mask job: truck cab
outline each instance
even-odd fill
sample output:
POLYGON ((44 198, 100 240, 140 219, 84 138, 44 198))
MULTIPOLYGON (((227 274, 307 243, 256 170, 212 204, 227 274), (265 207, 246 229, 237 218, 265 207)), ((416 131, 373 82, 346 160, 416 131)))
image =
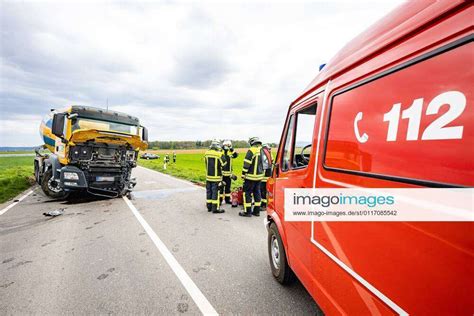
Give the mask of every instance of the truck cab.
POLYGON ((147 148, 148 134, 147 129, 140 125, 139 119, 124 113, 84 106, 71 106, 62 110, 52 110, 50 114, 43 119, 40 128, 40 134, 44 142, 43 148, 47 149, 50 153, 44 154, 38 151, 35 160, 35 177, 38 184, 40 184, 45 194, 53 198, 63 198, 73 191, 86 191, 95 195, 110 197, 122 196, 131 190, 135 184, 131 176, 132 168, 136 167, 138 152, 147 148))

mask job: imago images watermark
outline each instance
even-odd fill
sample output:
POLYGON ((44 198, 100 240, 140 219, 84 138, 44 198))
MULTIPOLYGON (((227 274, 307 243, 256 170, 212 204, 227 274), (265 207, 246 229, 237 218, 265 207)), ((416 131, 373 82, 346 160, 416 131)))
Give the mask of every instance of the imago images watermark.
POLYGON ((387 222, 392 221, 415 222, 469 222, 474 220, 474 188, 426 188, 392 189, 340 188, 334 189, 324 188, 314 189, 285 189, 284 204, 285 221, 333 221, 356 222, 387 222))

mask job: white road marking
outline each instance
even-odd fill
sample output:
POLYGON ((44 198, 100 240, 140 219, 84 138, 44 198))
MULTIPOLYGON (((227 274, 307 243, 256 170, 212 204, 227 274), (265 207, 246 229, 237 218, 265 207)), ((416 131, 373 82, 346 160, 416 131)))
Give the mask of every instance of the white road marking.
POLYGON ((33 190, 31 190, 29 191, 18 199, 16 202, 14 202, 6 207, 0 211, 0 215, 2 215, 8 211, 9 209, 13 208, 13 207, 24 199, 32 193, 33 193, 33 190))
POLYGON ((218 315, 217 311, 213 307, 207 299, 189 276, 165 245, 145 220, 132 203, 127 197, 123 197, 124 200, 146 232, 160 252, 163 257, 180 281, 194 301, 200 310, 205 315, 218 315))

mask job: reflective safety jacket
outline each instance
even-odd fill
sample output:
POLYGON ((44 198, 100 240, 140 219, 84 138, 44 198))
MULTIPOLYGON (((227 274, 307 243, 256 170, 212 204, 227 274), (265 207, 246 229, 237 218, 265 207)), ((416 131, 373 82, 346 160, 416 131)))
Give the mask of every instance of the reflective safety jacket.
POLYGON ((223 153, 213 149, 211 149, 206 151, 204 156, 205 160, 206 168, 206 180, 212 182, 218 182, 222 181, 222 168, 225 164, 223 157, 223 153))
POLYGON ((265 182, 272 176, 272 172, 273 168, 272 169, 273 163, 273 159, 270 150, 266 149, 268 148, 263 148, 261 152, 262 156, 263 167, 267 169, 264 169, 264 175, 262 181, 265 182))
POLYGON ((266 182, 272 175, 272 168, 270 168, 265 170, 264 171, 264 175, 262 181, 266 182))
POLYGON ((252 147, 248 150, 244 159, 244 163, 243 167, 242 174, 245 178, 249 180, 258 181, 262 180, 264 176, 264 172, 262 160, 261 155, 261 145, 257 145, 252 147))
POLYGON ((231 176, 232 174, 233 169, 232 168, 232 160, 238 156, 238 155, 239 154, 232 149, 228 151, 224 150, 223 160, 225 164, 223 167, 222 172, 223 176, 231 176))

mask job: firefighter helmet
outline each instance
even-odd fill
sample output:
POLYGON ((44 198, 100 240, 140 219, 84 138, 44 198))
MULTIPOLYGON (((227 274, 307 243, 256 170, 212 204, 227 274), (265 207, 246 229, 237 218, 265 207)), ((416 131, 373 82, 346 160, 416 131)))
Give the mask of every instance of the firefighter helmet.
POLYGON ((262 143, 259 138, 260 137, 253 137, 249 138, 249 141, 248 141, 251 146, 255 145, 256 144, 262 144, 262 143))
POLYGON ((269 150, 271 150, 271 146, 268 144, 263 144, 263 148, 265 148, 269 150))
POLYGON ((212 149, 220 150, 221 148, 220 141, 216 139, 212 140, 209 148, 212 149))
POLYGON ((224 149, 228 149, 232 147, 232 142, 229 140, 224 140, 222 144, 222 146, 224 149))

